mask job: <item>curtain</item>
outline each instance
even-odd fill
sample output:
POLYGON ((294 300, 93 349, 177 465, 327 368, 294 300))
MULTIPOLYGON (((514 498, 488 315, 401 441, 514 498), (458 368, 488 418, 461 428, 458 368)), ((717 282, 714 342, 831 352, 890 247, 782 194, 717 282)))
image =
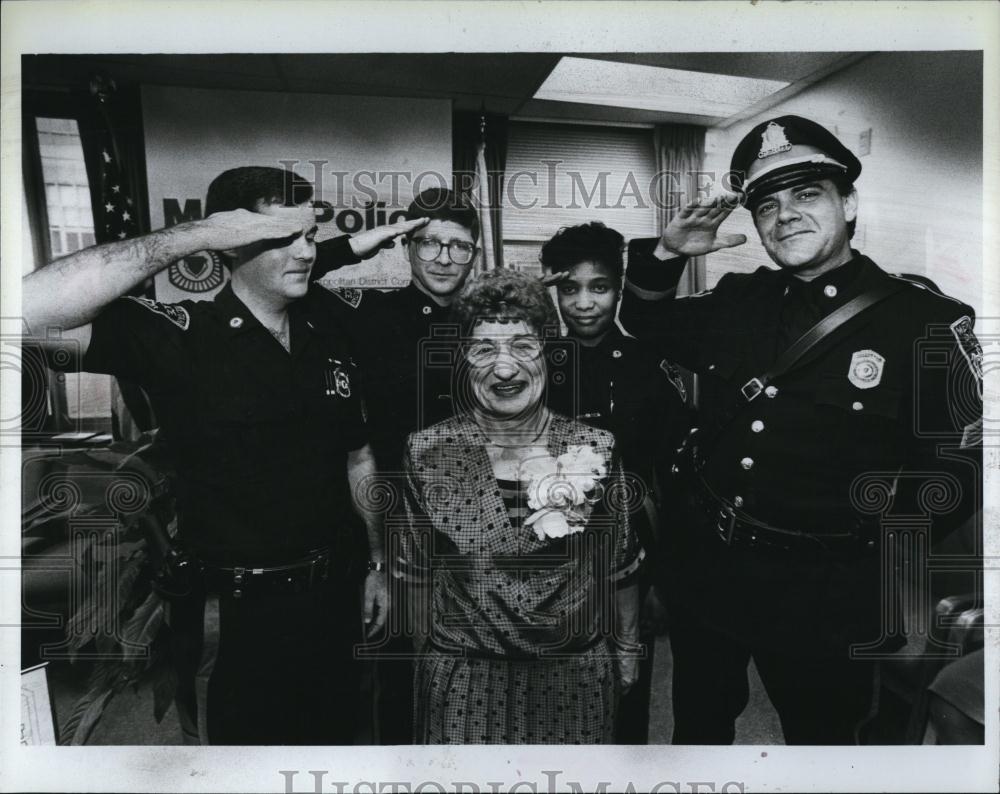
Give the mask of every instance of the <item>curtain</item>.
MULTIPOLYGON (((150 230, 146 186, 141 107, 138 89, 118 91, 112 81, 102 76, 91 78, 91 97, 83 106, 78 122, 90 189, 97 243, 109 242, 142 234, 150 230)), ((111 391, 112 435, 117 440, 134 441, 143 432, 155 428, 156 422, 148 397, 138 385, 113 377, 111 391)), ((131 293, 153 297, 153 283, 152 278, 131 293)))
POLYGON ((482 256, 480 263, 482 269, 501 268, 503 264, 502 200, 504 187, 509 121, 506 115, 482 112, 454 111, 453 116, 453 189, 470 200, 479 211, 480 216, 482 256))
MULTIPOLYGON (((705 128, 693 125, 661 124, 654 129, 654 145, 657 173, 662 175, 657 184, 659 191, 657 211, 658 230, 662 230, 686 202, 694 198, 697 194, 698 180, 704 162, 705 128)), ((700 291, 705 288, 705 263, 703 257, 695 257, 689 263, 678 287, 678 295, 685 295, 700 291)))
MULTIPOLYGON (((659 191, 657 206, 657 228, 661 231, 685 204, 697 196, 699 176, 704 163, 705 128, 693 125, 661 124, 654 128, 654 145, 657 173, 662 175, 657 184, 659 191)), ((703 290, 706 286, 704 257, 693 257, 689 262, 678 285, 678 296, 688 295, 703 290)), ((697 376, 686 369, 678 367, 687 390, 689 405, 697 407, 699 395, 697 376)))

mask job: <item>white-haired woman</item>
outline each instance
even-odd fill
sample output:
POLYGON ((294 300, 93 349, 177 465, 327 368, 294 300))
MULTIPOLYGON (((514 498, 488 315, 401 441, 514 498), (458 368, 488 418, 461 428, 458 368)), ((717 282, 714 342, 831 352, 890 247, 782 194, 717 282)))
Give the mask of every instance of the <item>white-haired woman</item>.
POLYGON ((410 436, 406 458, 408 526, 402 546, 402 573, 414 583, 412 602, 424 619, 415 674, 415 740, 419 743, 600 743, 612 741, 617 696, 635 681, 638 595, 634 577, 642 554, 629 522, 629 512, 639 506, 621 474, 612 435, 550 412, 543 402, 547 377, 546 341, 558 331, 556 311, 542 282, 526 274, 502 270, 485 273, 466 285, 452 309, 462 337, 457 373, 463 410, 457 416, 410 436))

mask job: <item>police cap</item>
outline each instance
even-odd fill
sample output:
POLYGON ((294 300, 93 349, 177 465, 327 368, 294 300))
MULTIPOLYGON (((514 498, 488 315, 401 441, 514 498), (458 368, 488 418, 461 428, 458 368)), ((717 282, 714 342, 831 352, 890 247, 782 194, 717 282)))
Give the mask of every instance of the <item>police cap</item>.
POLYGON ((752 208, 761 198, 781 190, 818 179, 841 177, 848 183, 853 183, 861 172, 861 164, 857 157, 830 132, 818 123, 798 116, 787 115, 765 121, 757 125, 744 137, 734 152, 730 166, 733 176, 733 187, 744 191, 746 205, 752 208))

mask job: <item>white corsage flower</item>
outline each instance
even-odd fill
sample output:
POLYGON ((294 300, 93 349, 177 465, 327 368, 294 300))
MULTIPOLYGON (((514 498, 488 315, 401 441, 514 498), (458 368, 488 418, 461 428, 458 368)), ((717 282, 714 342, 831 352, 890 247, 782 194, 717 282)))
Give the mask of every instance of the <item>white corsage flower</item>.
POLYGON ((526 483, 528 505, 534 512, 525 520, 525 525, 533 528, 539 540, 563 537, 583 530, 593 505, 597 500, 593 495, 600 479, 606 476, 607 468, 603 457, 588 445, 574 445, 556 459, 548 455, 530 459, 521 464, 520 479, 526 483))

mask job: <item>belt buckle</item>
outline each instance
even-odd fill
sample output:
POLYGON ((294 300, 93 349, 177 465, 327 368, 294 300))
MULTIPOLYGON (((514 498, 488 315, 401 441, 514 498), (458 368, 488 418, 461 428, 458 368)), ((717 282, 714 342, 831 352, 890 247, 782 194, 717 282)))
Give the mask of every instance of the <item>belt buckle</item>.
POLYGON ((743 384, 740 390, 745 399, 749 402, 753 401, 764 389, 764 385, 759 378, 755 377, 743 384))
POLYGON ((724 506, 719 509, 718 520, 716 528, 727 546, 732 546, 735 533, 736 521, 736 514, 732 507, 724 506))

